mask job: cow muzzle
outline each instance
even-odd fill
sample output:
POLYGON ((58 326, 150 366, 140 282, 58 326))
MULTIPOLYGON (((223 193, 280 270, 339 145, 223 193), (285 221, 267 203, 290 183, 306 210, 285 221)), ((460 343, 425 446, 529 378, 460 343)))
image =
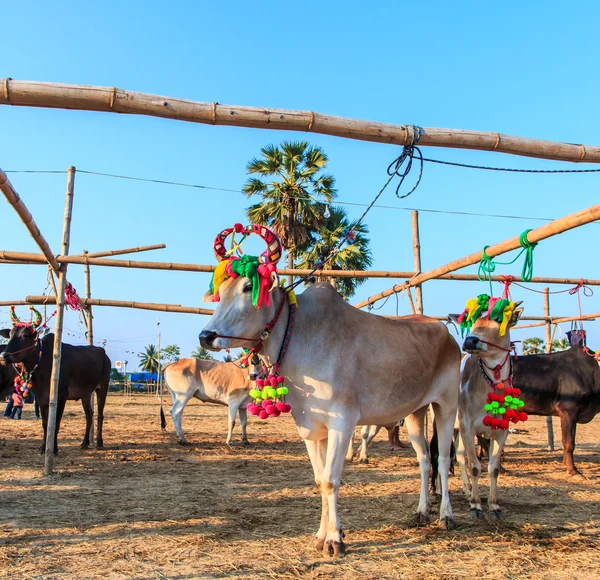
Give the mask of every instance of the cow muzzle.
POLYGON ((475 336, 467 336, 463 344, 463 350, 470 354, 475 354, 487 351, 487 347, 486 343, 481 341, 479 337, 475 336))
POLYGON ((213 351, 219 351, 230 347, 230 340, 226 338, 220 337, 216 332, 204 330, 200 333, 199 338, 200 345, 204 348, 213 351))
POLYGON ((6 352, 2 352, 0 355, 0 365, 5 366, 10 362, 7 358, 12 355, 8 354, 4 353, 6 352))

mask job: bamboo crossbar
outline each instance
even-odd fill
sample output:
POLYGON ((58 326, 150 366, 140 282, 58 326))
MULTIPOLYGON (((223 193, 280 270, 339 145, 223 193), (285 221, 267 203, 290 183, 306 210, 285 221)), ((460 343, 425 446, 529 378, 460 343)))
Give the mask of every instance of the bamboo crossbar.
MULTIPOLYGON (((590 207, 553 221, 530 231, 527 235, 528 243, 534 243, 597 220, 600 218, 600 203, 590 207)), ((459 259, 425 273, 419 274, 404 283, 396 285, 390 289, 373 296, 357 304, 358 309, 372 304, 406 288, 418 285, 424 282, 480 262, 483 254, 480 250, 470 255, 459 259)), ((494 257, 521 247, 519 236, 487 247, 486 252, 489 257, 494 257)))
MULTIPOLYGON (((552 324, 558 324, 580 320, 594 320, 600 317, 600 313, 593 314, 587 314, 587 315, 556 318, 550 317, 549 322, 552 324)), ((543 326, 548 322, 539 322, 535 323, 515 326, 513 329, 523 329, 543 326)), ((527 320, 526 317, 522 319, 527 320)))
POLYGON ((42 252, 45 262, 49 263, 55 272, 59 272, 59 266, 52 251, 47 242, 41 233, 31 214, 15 190, 4 172, 0 168, 0 189, 9 203, 11 204, 30 233, 32 237, 42 252))
POLYGON ((149 251, 167 248, 165 243, 152 245, 142 246, 132 248, 128 248, 116 250, 109 250, 100 252, 77 254, 72 254, 71 257, 76 256, 86 256, 89 258, 98 258, 134 253, 149 251))
MULTIPOLYGON (((0 79, 0 104, 19 106, 71 109, 128 114, 144 115, 197 123, 316 133, 352 139, 398 145, 407 145, 413 142, 414 130, 412 125, 399 125, 341 117, 309 111, 305 111, 219 104, 215 102, 202 102, 129 91, 117 88, 5 79, 0 79)), ((600 163, 600 147, 587 145, 556 142, 505 135, 495 132, 434 128, 423 128, 418 146, 430 146, 482 150, 562 161, 600 163)))
MULTIPOLYGON (((119 260, 96 258, 87 258, 83 255, 57 256, 58 263, 81 264, 110 267, 197 272, 212 273, 216 266, 212 265, 203 265, 179 263, 119 260)), ((330 276, 342 278, 385 278, 410 279, 416 276, 416 272, 392 271, 385 271, 329 270, 321 270, 314 274, 320 276, 330 276)), ((46 264, 45 258, 39 254, 7 251, 0 250, 0 263, 17 264, 25 262, 29 264, 46 264)), ((538 284, 577 285, 582 279, 553 277, 535 277, 527 283, 538 284)), ((441 280, 466 281, 479 281, 478 275, 449 273, 435 278, 441 280)), ((305 276, 313 272, 312 270, 304 269, 278 269, 281 276, 305 276)), ((583 278, 583 282, 590 286, 600 286, 600 280, 583 278)), ((504 278, 500 276, 492 276, 492 281, 503 282, 504 278)), ((515 277, 514 282, 523 282, 520 277, 515 277)))

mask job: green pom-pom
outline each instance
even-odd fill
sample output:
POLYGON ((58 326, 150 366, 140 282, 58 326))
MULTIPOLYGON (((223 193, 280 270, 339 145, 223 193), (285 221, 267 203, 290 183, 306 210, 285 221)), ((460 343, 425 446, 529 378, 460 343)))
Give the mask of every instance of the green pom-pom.
POLYGON ((257 398, 261 396, 261 391, 260 391, 256 389, 252 389, 250 392, 250 394, 253 398, 257 398))
POLYGON ((283 390, 283 389, 284 388, 281 387, 277 388, 277 395, 280 396, 284 395, 283 390))
POLYGON ((497 409, 499 407, 499 403, 497 401, 493 401, 491 404, 494 409, 497 409))
POLYGON ((282 393, 283 395, 287 395, 289 391, 289 389, 288 388, 284 386, 285 387, 281 387, 282 393))
POLYGON ((506 413, 506 409, 504 407, 500 407, 498 410, 499 415, 500 414, 504 414, 506 413))
POLYGON ((492 414, 494 415, 498 414, 498 410, 495 408, 494 407, 491 411, 492 414))
POLYGON ((485 410, 487 411, 491 411, 492 409, 492 405, 490 404, 486 404, 484 407, 485 410))
POLYGON ((513 397, 509 395, 508 394, 505 398, 505 402, 510 403, 513 399, 513 397))
POLYGON ((525 403, 523 402, 525 401, 520 400, 519 403, 518 407, 519 405, 519 407, 523 407, 525 403))
POLYGON ((261 397, 264 401, 265 400, 269 398, 269 393, 268 395, 267 389, 264 389, 261 393, 261 397))
POLYGON ((277 392, 274 388, 270 388, 269 387, 268 392, 269 397, 275 397, 277 396, 277 392))

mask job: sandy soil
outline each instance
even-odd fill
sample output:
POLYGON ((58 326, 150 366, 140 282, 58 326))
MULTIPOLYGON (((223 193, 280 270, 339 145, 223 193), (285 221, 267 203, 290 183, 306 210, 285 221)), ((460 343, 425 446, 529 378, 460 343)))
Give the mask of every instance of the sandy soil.
MULTIPOLYGON (((306 451, 289 416, 263 422, 251 417, 249 431, 252 447, 226 447, 226 409, 192 402, 184 415, 184 427, 192 444, 183 448, 176 443, 170 419, 167 435, 160 432, 156 399, 146 395, 110 396, 106 407, 105 450, 80 450, 84 418, 79 403, 68 404, 59 439, 60 452, 55 475, 48 479, 41 476, 42 458, 38 453, 41 427, 27 404, 22 421, 0 420, 0 578, 219 578, 223 577, 334 578, 594 578, 600 576, 600 430, 598 421, 579 427, 576 460, 586 479, 567 478, 560 463, 560 441, 554 454, 543 450, 545 427, 543 418, 532 418, 521 432, 510 436, 505 463, 509 474, 502 476, 500 500, 507 518, 503 521, 472 521, 456 475, 450 482, 457 529, 449 533, 440 527, 432 510, 433 523, 419 528, 412 523, 418 498, 419 472, 412 450, 390 453, 383 433, 373 442, 370 465, 347 464, 340 503, 348 550, 347 558, 334 562, 314 550, 312 535, 318 527, 320 504, 306 451)), ((487 492, 487 477, 483 477, 483 492, 487 492)))

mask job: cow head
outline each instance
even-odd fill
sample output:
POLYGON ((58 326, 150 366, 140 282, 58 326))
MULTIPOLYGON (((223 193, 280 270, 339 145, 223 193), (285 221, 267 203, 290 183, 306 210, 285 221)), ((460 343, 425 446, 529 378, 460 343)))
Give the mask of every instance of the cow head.
POLYGON ((21 363, 27 358, 37 343, 39 336, 38 329, 42 322, 42 318, 39 312, 32 307, 29 308, 33 313, 32 320, 28 323, 21 322, 16 315, 13 307, 11 307, 11 317, 13 325, 11 329, 4 329, 0 330, 0 336, 9 340, 0 356, 0 363, 4 365, 11 363, 21 363))
POLYGON ((523 308, 518 308, 522 302, 514 303, 508 299, 498 298, 491 298, 486 295, 481 295, 476 299, 469 300, 464 312, 460 315, 451 315, 452 319, 460 324, 462 332, 467 331, 468 333, 463 343, 463 350, 470 354, 497 353, 509 350, 511 346, 510 333, 510 328, 516 325, 523 312, 523 308))
POLYGON ((263 372, 263 363, 258 354, 252 352, 248 359, 248 368, 249 380, 253 381, 262 376, 263 372))

